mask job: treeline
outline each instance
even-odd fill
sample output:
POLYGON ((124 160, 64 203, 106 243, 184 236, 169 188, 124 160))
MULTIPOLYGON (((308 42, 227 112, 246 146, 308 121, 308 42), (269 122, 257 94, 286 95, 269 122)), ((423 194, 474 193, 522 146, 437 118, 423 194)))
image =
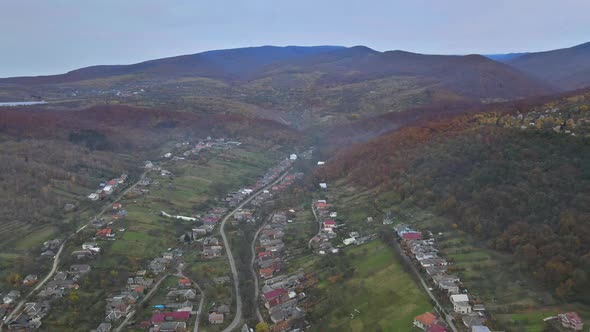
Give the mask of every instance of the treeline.
POLYGON ((502 128, 494 124, 495 114, 465 115, 449 120, 434 121, 403 129, 340 154, 330 162, 326 173, 317 176, 336 178, 346 177, 360 185, 375 188, 378 200, 381 194, 387 194, 387 204, 407 204, 433 210, 448 217, 461 228, 480 238, 490 247, 513 254, 516 262, 529 271, 534 279, 551 288, 561 297, 590 303, 590 235, 590 141, 586 138, 566 136, 549 132, 502 128))

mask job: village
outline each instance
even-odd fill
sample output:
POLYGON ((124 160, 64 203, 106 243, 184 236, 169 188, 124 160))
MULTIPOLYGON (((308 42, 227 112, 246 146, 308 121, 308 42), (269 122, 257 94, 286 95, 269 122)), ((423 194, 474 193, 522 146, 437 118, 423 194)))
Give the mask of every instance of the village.
MULTIPOLYGON (((92 233, 92 237, 87 239, 71 252, 71 259, 79 262, 64 270, 58 269, 60 254, 68 239, 57 239, 46 241, 41 249, 41 257, 53 259, 56 272, 50 273, 51 279, 42 282, 25 297, 20 290, 9 291, 3 296, 0 311, 3 317, 10 313, 10 319, 5 322, 8 330, 38 330, 42 324, 42 320, 56 300, 73 295, 69 291, 80 289, 80 280, 92 270, 91 262, 108 255, 100 241, 116 241, 118 233, 125 232, 125 227, 115 227, 117 222, 124 220, 128 213, 117 199, 77 232, 92 233), (18 299, 23 303, 22 307, 17 305, 18 299)), ((167 294, 165 304, 157 304, 151 319, 137 323, 141 328, 157 331, 179 331, 185 329, 188 318, 200 312, 191 308, 201 295, 197 285, 182 275, 183 249, 170 248, 159 257, 153 259, 141 270, 131 273, 124 288, 107 298, 103 322, 94 330, 101 332, 114 330, 116 326, 132 317, 140 304, 147 303, 162 281, 170 277, 181 276, 177 289, 170 290, 167 294)), ((224 203, 228 206, 217 206, 204 215, 185 216, 172 216, 161 210, 162 217, 174 218, 187 223, 188 231, 177 240, 182 243, 199 243, 198 255, 201 259, 208 260, 223 256, 223 244, 215 235, 219 221, 228 211, 257 191, 283 176, 278 183, 261 193, 252 204, 259 205, 293 183, 295 179, 301 178, 302 174, 283 175, 298 157, 293 154, 269 169, 253 186, 229 193, 224 203)), ((176 157, 169 153, 165 153, 161 162, 144 162, 145 175, 153 172, 154 176, 142 176, 137 183, 123 192, 121 188, 128 178, 126 174, 100 184, 99 189, 87 197, 92 201, 104 200, 120 192, 130 197, 148 194, 150 186, 159 184, 153 178, 173 175, 161 167, 169 161, 181 161, 186 157, 176 157)), ((240 142, 207 137, 191 148, 188 142, 176 144, 176 148, 186 149, 182 156, 193 155, 207 149, 225 150, 239 146, 240 142)), ((228 304, 209 311, 208 323, 221 324, 229 311, 228 304)), ((235 212, 234 223, 253 222, 250 211, 239 211, 235 212)), ((23 286, 30 287, 39 283, 39 277, 32 274, 23 279, 23 286)))
MULTIPOLYGON (((428 231, 421 232, 404 223, 394 225, 394 230, 405 253, 412 261, 419 271, 421 279, 430 285, 429 290, 437 299, 436 303, 449 303, 452 313, 448 315, 446 307, 440 306, 435 308, 441 316, 437 316, 436 312, 428 312, 414 317, 414 326, 428 332, 447 332, 446 315, 451 316, 453 321, 459 321, 463 325, 458 328, 471 332, 489 332, 493 331, 485 324, 489 318, 484 305, 481 300, 469 296, 469 291, 463 286, 459 277, 449 272, 452 264, 439 255, 439 251, 436 246, 435 235, 428 231)), ((583 331, 583 322, 576 312, 566 312, 553 317, 548 317, 545 321, 555 320, 559 322, 562 328, 568 330, 583 331)), ((384 224, 391 224, 391 218, 385 218, 384 224)))

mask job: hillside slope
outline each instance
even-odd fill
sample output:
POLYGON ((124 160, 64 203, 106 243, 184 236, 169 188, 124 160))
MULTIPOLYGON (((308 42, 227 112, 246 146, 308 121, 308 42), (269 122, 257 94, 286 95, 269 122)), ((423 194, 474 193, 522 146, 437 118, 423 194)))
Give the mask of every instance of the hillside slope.
POLYGON ((569 48, 555 50, 543 52, 529 53, 506 62, 509 65, 532 76, 542 80, 555 87, 565 90, 571 90, 590 86, 590 42, 569 48))
POLYGON ((587 122, 590 118, 590 93, 561 98, 513 113, 486 113, 423 121, 344 151, 328 162, 328 168, 317 176, 335 180, 345 178, 364 189, 373 188, 376 196, 374 201, 383 201, 385 205, 402 204, 432 211, 453 220, 464 231, 472 234, 495 250, 511 253, 517 263, 541 284, 551 289, 562 299, 575 300, 587 303, 590 296, 587 284, 590 273, 590 225, 586 221, 590 213, 590 145, 587 138, 590 132, 587 122))
POLYGON ((387 77, 418 77, 430 79, 439 87, 463 96, 482 98, 503 98, 508 99, 542 94, 552 91, 547 85, 535 80, 508 66, 478 55, 457 56, 437 55, 428 55, 399 51, 378 52, 363 46, 358 46, 315 55, 299 59, 288 63, 282 62, 275 64, 267 75, 287 72, 292 73, 311 73, 316 72, 323 73, 322 83, 330 84, 347 83, 381 79, 387 77))

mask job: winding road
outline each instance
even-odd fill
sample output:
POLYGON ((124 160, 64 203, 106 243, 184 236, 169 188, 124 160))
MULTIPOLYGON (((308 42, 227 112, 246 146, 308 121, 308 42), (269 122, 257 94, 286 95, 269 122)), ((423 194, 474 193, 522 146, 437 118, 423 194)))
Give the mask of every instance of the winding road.
POLYGON ((252 256, 251 261, 251 265, 252 273, 254 280, 254 300, 257 318, 258 318, 259 322, 264 322, 260 309, 257 303, 259 294, 259 283, 258 276, 254 267, 256 257, 255 246, 256 241, 261 231, 266 224, 265 221, 260 227, 255 234, 253 240, 252 239, 251 252, 252 256))
POLYGON ((225 231, 225 224, 233 214, 241 209, 253 199, 259 195, 265 190, 273 186, 282 180, 287 174, 289 170, 287 170, 273 182, 262 188, 241 203, 223 218, 220 227, 220 233, 222 237, 229 261, 234 283, 234 292, 236 295, 236 313, 233 320, 230 325, 225 328, 222 332, 228 332, 238 328, 242 320, 242 299, 239 290, 239 285, 238 274, 234 258, 225 231))
MULTIPOLYGON (((314 237, 316 236, 320 236, 322 228, 321 226, 321 222, 318 216, 317 215, 316 210, 315 210, 313 201, 312 199, 311 208, 315 219, 318 224, 318 231, 316 235, 314 237)), ((311 249, 311 243, 313 239, 313 237, 308 241, 308 248, 311 249)))

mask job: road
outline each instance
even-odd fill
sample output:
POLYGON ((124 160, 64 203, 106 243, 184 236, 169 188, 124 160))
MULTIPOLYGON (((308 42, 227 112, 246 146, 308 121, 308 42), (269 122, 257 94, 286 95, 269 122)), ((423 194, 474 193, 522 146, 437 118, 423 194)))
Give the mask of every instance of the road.
POLYGON ((458 331, 452 319, 452 318, 442 306, 436 298, 425 281, 422 276, 408 256, 404 252, 397 241, 393 241, 397 251, 398 251, 404 260, 411 269, 414 274, 418 277, 422 286, 434 303, 435 303, 437 311, 445 317, 445 320, 453 332, 458 332, 458 331))
MULTIPOLYGON (((141 307, 141 305, 147 301, 159 287, 163 281, 164 280, 170 276, 171 276, 171 274, 167 274, 158 280, 156 284, 154 286, 139 303, 136 304, 135 307, 141 307)), ((130 312, 129 312, 124 320, 114 331, 115 332, 120 332, 122 328, 123 328, 128 324, 129 320, 133 317, 136 312, 136 310, 135 309, 130 312)))
MULTIPOLYGON (((321 226, 321 222, 318 216, 317 215, 316 210, 315 210, 313 201, 312 200, 311 207, 312 211, 315 219, 318 224, 318 231, 316 235, 314 237, 316 236, 320 236, 322 227, 321 226)), ((308 242, 308 248, 311 249, 311 243, 313 238, 313 236, 308 242)))
MULTIPOLYGON (((57 270, 62 252, 68 239, 72 238, 76 234, 80 232, 86 228, 90 223, 89 222, 77 229, 76 232, 67 237, 62 243, 53 259, 54 259, 51 270, 48 273, 44 279, 40 282, 25 296, 20 301, 11 312, 5 319, 4 321, 0 321, 0 332, 3 331, 3 327, 5 322, 9 322, 12 317, 19 312, 24 305, 33 294, 37 291, 46 283, 51 280, 51 279, 57 270)), ((146 169, 141 175, 138 181, 117 196, 117 198, 112 202, 118 202, 128 192, 137 186, 140 181, 145 177, 148 172, 146 169)), ((92 219, 100 218, 103 214, 111 208, 111 203, 105 205, 101 211, 92 219)))
POLYGON ((251 265, 252 273, 254 281, 254 302, 256 310, 256 314, 259 322, 265 322, 260 312, 258 304, 259 288, 259 282, 255 267, 254 266, 256 257, 255 246, 256 241, 262 229, 266 224, 266 222, 261 225, 261 226, 256 232, 252 241, 251 250, 252 257, 251 260, 251 265))
POLYGON ((198 283, 197 283, 193 281, 193 282, 201 294, 199 305, 195 319, 194 327, 193 332, 198 332, 199 328, 200 318, 201 316, 205 298, 205 294, 203 290, 198 283))
POLYGON ((238 328, 242 320, 242 301, 239 289, 239 283, 238 274, 234 258, 225 231, 225 224, 234 213, 241 209, 253 199, 259 195, 265 190, 273 186, 283 179, 287 175, 288 171, 286 171, 274 181, 263 188, 260 189, 245 200, 223 218, 220 227, 220 233, 222 237, 229 261, 234 283, 234 292, 236 295, 236 313, 233 320, 230 325, 223 330, 223 332, 228 332, 238 328))

